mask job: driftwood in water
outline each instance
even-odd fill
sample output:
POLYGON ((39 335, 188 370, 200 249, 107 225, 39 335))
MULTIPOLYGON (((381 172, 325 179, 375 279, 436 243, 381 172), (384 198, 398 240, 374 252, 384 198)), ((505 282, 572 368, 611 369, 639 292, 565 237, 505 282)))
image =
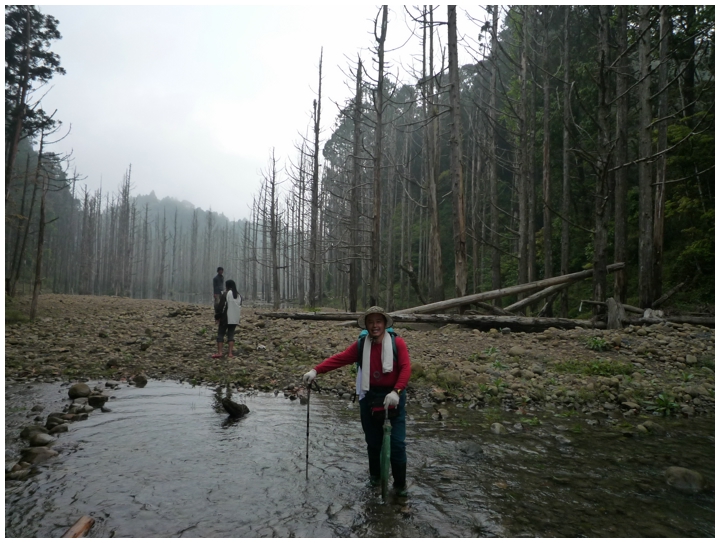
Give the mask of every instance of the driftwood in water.
POLYGON ((94 519, 88 516, 82 516, 72 527, 68 529, 62 537, 65 538, 77 538, 82 537, 91 529, 94 524, 94 519))
MULTIPOLYGON (((404 309, 390 313, 392 316, 404 314, 433 313, 445 311, 445 310, 482 301, 490 300, 552 286, 566 283, 592 276, 592 270, 586 270, 581 272, 560 276, 486 292, 461 297, 416 307, 404 309)), ((613 272, 624 268, 624 263, 616 263, 607 266, 607 272, 613 272)))
MULTIPOLYGON (((586 320, 555 318, 539 318, 512 316, 504 316, 441 314, 392 314, 395 323, 461 324, 484 330, 488 330, 492 328, 508 328, 513 331, 541 331, 551 327, 567 329, 576 327, 591 328, 605 328, 605 323, 586 320)), ((343 313, 337 312, 319 313, 300 313, 272 312, 264 315, 271 318, 285 318, 305 320, 322 320, 355 321, 363 313, 343 313)))

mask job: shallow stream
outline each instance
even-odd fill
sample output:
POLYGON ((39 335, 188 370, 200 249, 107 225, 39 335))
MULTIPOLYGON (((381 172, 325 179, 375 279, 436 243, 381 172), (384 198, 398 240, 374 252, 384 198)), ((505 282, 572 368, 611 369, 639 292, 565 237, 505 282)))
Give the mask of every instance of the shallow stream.
MULTIPOLYGON (((407 431, 409 498, 392 497, 383 505, 378 489, 366 489, 366 454, 356 405, 329 395, 311 394, 309 477, 306 481, 306 406, 275 394, 233 395, 247 404, 251 413, 235 423, 213 409, 213 389, 153 380, 144 388, 124 387, 111 393, 110 413, 92 412, 86 421, 74 422, 55 444, 62 454, 39 467, 39 472, 25 482, 6 481, 6 537, 59 537, 83 514, 96 519, 89 537, 525 537, 714 537, 714 418, 656 419, 665 429, 660 434, 628 437, 602 423, 591 427, 584 419, 551 414, 515 413, 444 406, 451 416, 439 421, 432 407, 409 403, 407 431), (695 469, 708 481, 708 490, 690 496, 666 485, 662 472, 673 465, 695 469), (491 422, 502 422, 513 432, 498 436, 489 431, 491 422)), ((34 403, 46 406, 43 415, 60 409, 67 397, 67 386, 41 383, 6 387, 6 461, 16 456, 22 443, 15 440, 22 425, 33 422, 25 416, 34 403)))

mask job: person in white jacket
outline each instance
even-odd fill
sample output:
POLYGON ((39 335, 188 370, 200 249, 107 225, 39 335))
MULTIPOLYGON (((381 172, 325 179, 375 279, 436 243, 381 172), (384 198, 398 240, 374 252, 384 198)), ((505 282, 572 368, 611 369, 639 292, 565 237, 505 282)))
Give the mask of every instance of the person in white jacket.
POLYGON ((227 333, 228 349, 228 358, 233 358, 234 338, 235 329, 239 323, 241 313, 242 299, 233 280, 227 280, 225 283, 226 290, 224 303, 220 312, 215 315, 217 325, 218 324, 217 347, 217 353, 211 356, 214 358, 221 358, 222 354, 224 338, 227 333))

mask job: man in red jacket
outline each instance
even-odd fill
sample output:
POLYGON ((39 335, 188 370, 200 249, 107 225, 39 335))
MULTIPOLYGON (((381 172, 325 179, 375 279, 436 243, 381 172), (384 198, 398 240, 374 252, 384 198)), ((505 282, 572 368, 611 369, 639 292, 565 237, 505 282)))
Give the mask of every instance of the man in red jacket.
POLYGON ((405 444, 406 430, 405 418, 406 390, 411 371, 409 355, 405 341, 386 329, 392 327, 393 319, 380 307, 372 306, 358 320, 358 325, 369 332, 367 336, 353 343, 345 350, 325 360, 303 376, 304 383, 308 385, 320 374, 354 363, 359 363, 356 387, 359 398, 361 421, 366 440, 370 475, 369 486, 377 486, 380 482, 380 454, 382 445, 384 416, 387 409, 392 427, 391 436, 391 464, 394 489, 399 496, 406 496, 406 468, 407 460, 405 444))

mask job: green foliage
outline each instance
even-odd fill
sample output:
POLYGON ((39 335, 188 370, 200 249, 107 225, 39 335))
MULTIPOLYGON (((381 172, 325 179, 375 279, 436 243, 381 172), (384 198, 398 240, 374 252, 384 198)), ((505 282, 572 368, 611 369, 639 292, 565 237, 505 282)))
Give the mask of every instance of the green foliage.
POLYGON ((629 375, 636 369, 630 364, 608 360, 602 360, 598 359, 593 361, 571 360, 559 363, 555 365, 555 370, 559 372, 587 375, 608 376, 623 375, 621 374, 629 375))
POLYGON ((665 392, 663 392, 655 398, 655 408, 656 413, 662 414, 663 416, 667 416, 672 414, 679 409, 679 405, 675 402, 673 396, 665 392))
POLYGON ((484 350, 483 353, 489 356, 499 353, 499 350, 495 347, 491 346, 484 350))
POLYGON ((207 327, 202 327, 197 333, 198 335, 203 336, 205 335, 207 331, 207 327))
POLYGON ((681 378, 683 382, 687 382, 691 381, 694 377, 693 373, 681 372, 681 378))
POLYGON ((520 421, 524 424, 531 426, 538 426, 541 424, 540 420, 536 417, 532 417, 534 418, 521 418, 520 421))
POLYGON ((507 368, 507 367, 498 360, 496 360, 492 363, 492 367, 499 370, 503 370, 507 368))
POLYGON ((610 346, 609 345, 604 338, 600 337, 592 337, 587 340, 586 344, 589 349, 596 351, 602 351, 609 350, 610 346))

